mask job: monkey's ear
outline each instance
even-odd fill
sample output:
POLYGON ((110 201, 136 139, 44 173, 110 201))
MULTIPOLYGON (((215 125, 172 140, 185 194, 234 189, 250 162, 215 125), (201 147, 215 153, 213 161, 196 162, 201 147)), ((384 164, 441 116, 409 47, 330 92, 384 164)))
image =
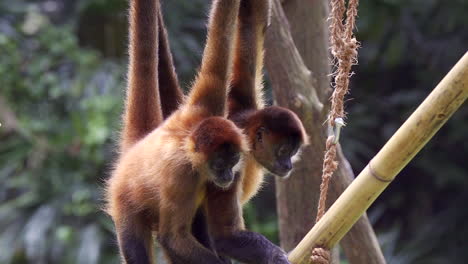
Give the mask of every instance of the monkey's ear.
POLYGON ((199 150, 198 144, 195 141, 192 137, 186 137, 186 139, 185 139, 182 147, 188 158, 193 167, 197 167, 207 162, 207 155, 199 150))
POLYGON ((296 123, 299 130, 300 130, 302 142, 302 146, 306 146, 309 145, 309 137, 306 131, 302 122, 298 116, 297 115, 297 114, 290 110, 287 110, 292 114, 294 122, 296 123))
POLYGON ((308 146, 310 143, 309 137, 305 132, 303 138, 303 142, 302 146, 308 146))
POLYGON ((302 146, 308 146, 310 143, 309 136, 306 131, 302 123, 298 117, 298 121, 299 123, 301 128, 302 140, 302 146))

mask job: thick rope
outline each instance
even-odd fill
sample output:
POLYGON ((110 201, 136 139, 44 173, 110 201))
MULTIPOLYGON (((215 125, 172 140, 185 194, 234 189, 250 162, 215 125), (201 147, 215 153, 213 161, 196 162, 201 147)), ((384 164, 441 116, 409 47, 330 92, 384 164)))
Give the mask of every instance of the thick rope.
POLYGON ((323 164, 322 175, 322 182, 320 186, 320 194, 317 213, 316 222, 318 222, 325 212, 327 195, 330 180, 333 174, 338 166, 338 162, 335 160, 336 156, 336 144, 334 144, 334 136, 328 136, 326 143, 326 150, 323 164))
POLYGON ((346 25, 343 25, 343 17, 345 9, 345 5, 344 0, 332 0, 331 3, 332 7, 331 14, 330 32, 331 52, 334 58, 333 63, 336 69, 336 71, 332 74, 334 77, 334 90, 331 101, 332 103, 328 122, 333 128, 334 124, 334 120, 339 117, 343 118, 345 117, 343 100, 346 93, 348 93, 350 72, 352 65, 357 63, 357 52, 358 44, 353 35, 353 29, 355 26, 355 17, 357 13, 358 0, 349 0, 347 13, 346 25))
POLYGON ((330 261, 330 250, 318 247, 313 249, 311 259, 313 263, 318 264, 328 264, 330 261))
MULTIPOLYGON (((350 73, 352 65, 357 64, 357 50, 359 45, 353 34, 359 1, 357 0, 349 0, 347 11, 345 4, 345 0, 331 0, 330 25, 330 34, 331 52, 333 56, 333 64, 336 69, 333 73, 334 81, 333 87, 335 88, 331 98, 331 108, 328 120, 330 127, 336 127, 335 120, 338 118, 344 118, 346 115, 344 111, 344 96, 348 93, 350 73), (346 11, 346 21, 344 25, 344 15, 346 11)), ((330 180, 339 165, 336 160, 337 144, 336 135, 332 135, 327 138, 322 173, 322 182, 320 186, 320 193, 316 221, 317 223, 325 213, 327 194, 330 180)), ((311 259, 313 263, 322 264, 328 264, 330 261, 330 254, 329 249, 319 247, 313 248, 311 259)))

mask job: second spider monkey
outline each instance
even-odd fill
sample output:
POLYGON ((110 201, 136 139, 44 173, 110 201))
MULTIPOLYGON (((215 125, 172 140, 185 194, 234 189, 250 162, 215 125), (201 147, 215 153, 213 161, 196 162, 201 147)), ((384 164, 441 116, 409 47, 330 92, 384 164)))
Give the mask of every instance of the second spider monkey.
POLYGON ((128 78, 127 97, 123 119, 123 128, 121 140, 121 153, 111 177, 107 183, 107 211, 114 221, 121 255, 124 262, 128 264, 153 264, 153 231, 171 264, 200 263, 220 264, 224 262, 213 250, 209 250, 197 241, 192 234, 192 225, 199 209, 206 206, 206 195, 208 184, 225 190, 234 183, 234 166, 239 162, 241 153, 248 150, 247 142, 241 130, 231 121, 224 118, 226 107, 232 57, 232 48, 239 5, 239 0, 214 0, 210 14, 208 36, 201 68, 187 100, 168 118, 163 122, 159 99, 159 85, 165 85, 163 80, 158 82, 157 48, 158 32, 157 16, 160 6, 157 0, 130 0, 130 60, 128 78))
MULTIPOLYGON (((307 137, 302 124, 298 117, 290 110, 278 106, 263 107, 264 103, 262 97, 263 44, 265 31, 268 24, 270 4, 269 0, 241 0, 241 4, 238 19, 238 24, 231 89, 229 96, 229 119, 234 121, 238 127, 243 128, 249 140, 251 151, 246 160, 245 165, 236 177, 234 186, 226 190, 221 190, 215 186, 209 185, 207 195, 207 216, 196 215, 193 232, 199 241, 209 244, 210 239, 203 236, 207 232, 198 232, 204 228, 203 219, 207 221, 212 236, 214 240, 214 246, 219 254, 231 257, 247 263, 288 263, 282 251, 260 235, 252 232, 244 231, 241 205, 245 204, 251 197, 255 195, 263 181, 263 168, 281 177, 287 176, 292 168, 292 160, 298 153, 300 148, 307 143, 307 137)), ((172 74, 159 76, 160 83, 166 83, 160 87, 161 101, 165 119, 176 108, 174 101, 181 100, 182 96, 173 68, 165 30, 163 25, 162 16, 159 12, 160 24, 160 29, 159 41, 160 45, 159 54, 160 61, 165 60, 166 64, 160 64, 160 67, 166 67, 166 72, 172 74)))
MULTIPOLYGON (((246 132, 251 148, 251 154, 246 163, 244 174, 248 175, 243 184, 242 201, 243 205, 250 200, 257 192, 263 181, 263 168, 275 175, 281 177, 287 177, 293 168, 292 164, 296 161, 302 147, 308 144, 308 138, 302 123, 295 113, 286 108, 275 106, 264 107, 263 94, 263 50, 264 36, 268 21, 270 0, 258 0, 258 4, 249 3, 253 0, 241 0, 238 28, 238 35, 236 41, 231 88, 228 99, 229 104, 227 117, 246 132)), ((183 93, 180 88, 174 68, 167 35, 161 13, 157 15, 160 21, 159 34, 159 73, 165 73, 158 76, 162 110, 164 119, 171 115, 178 106, 184 99, 183 93)))

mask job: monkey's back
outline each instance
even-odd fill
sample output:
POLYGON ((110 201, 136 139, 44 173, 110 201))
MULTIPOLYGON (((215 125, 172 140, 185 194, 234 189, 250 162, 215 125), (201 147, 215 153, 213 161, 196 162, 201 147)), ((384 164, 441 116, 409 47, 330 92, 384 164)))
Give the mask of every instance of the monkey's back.
MULTIPOLYGON (((202 119, 200 114, 195 110, 189 111, 183 108, 177 111, 160 126, 138 142, 120 157, 110 178, 107 182, 107 193, 106 198, 107 202, 106 211, 115 219, 121 219, 123 213, 128 214, 138 213, 148 208, 159 208, 165 204, 170 204, 174 197, 179 195, 180 191, 194 188, 191 182, 199 182, 198 176, 191 163, 191 157, 187 155, 188 141, 191 130, 202 119)), ((158 212, 150 212, 156 222, 158 217, 158 212)))

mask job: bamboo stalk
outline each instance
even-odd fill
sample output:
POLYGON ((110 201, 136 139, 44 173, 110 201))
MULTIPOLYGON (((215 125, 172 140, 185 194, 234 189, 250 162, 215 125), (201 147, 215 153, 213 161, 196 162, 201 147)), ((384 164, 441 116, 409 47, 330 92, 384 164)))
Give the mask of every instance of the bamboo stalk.
POLYGON ((319 246, 331 248, 347 233, 352 226, 397 175, 432 137, 468 97, 468 51, 416 110, 398 130, 353 182, 336 201, 322 218, 311 230, 289 255, 290 262, 295 264, 304 263, 309 263, 312 248, 319 246))

